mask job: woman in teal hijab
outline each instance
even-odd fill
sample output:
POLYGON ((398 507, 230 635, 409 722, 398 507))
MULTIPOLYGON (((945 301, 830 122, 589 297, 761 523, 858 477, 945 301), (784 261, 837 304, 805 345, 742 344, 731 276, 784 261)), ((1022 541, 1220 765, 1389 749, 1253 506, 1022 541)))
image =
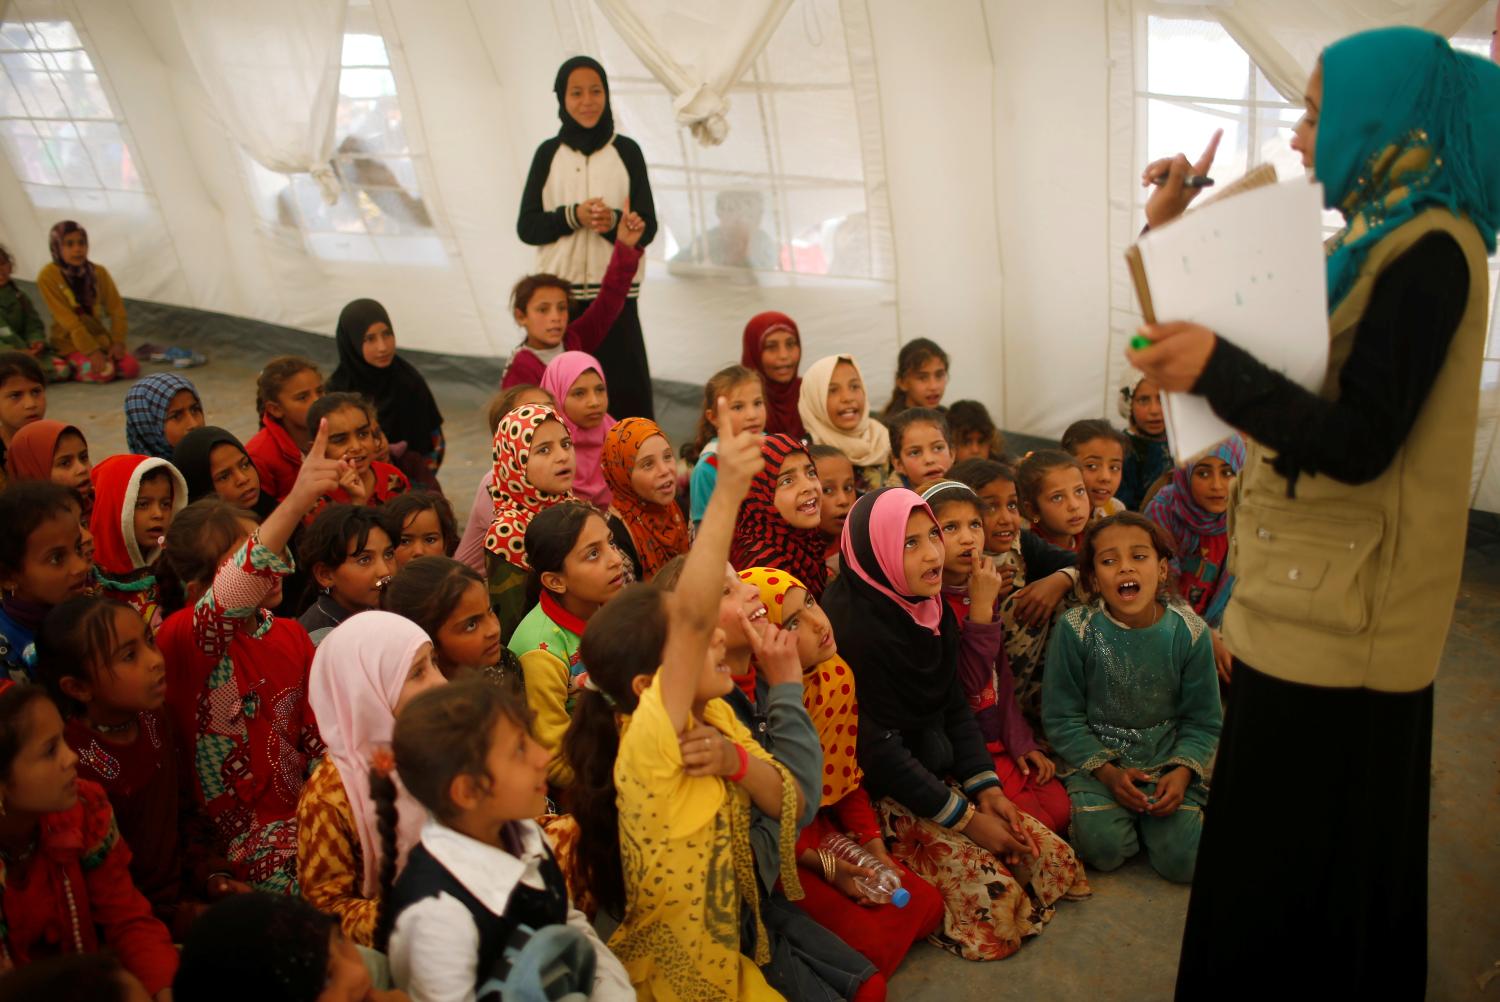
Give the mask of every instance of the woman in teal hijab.
MULTIPOLYGON (((1347 225, 1327 243, 1330 362, 1321 391, 1308 392, 1212 331, 1184 322, 1143 328, 1152 346, 1129 353, 1130 361, 1166 391, 1199 394, 1251 443, 1235 502, 1230 560, 1237 584, 1224 617, 1224 640, 1235 657, 1226 716, 1212 782, 1178 973, 1178 999, 1280 996, 1422 998, 1426 987, 1427 862, 1433 683, 1460 581, 1489 292, 1487 263, 1500 223, 1500 67, 1452 49, 1444 38, 1415 28, 1390 28, 1354 35, 1326 48, 1307 86, 1306 111, 1291 143, 1347 225)), ((1153 226, 1171 219, 1192 200, 1181 179, 1211 162, 1211 152, 1193 166, 1179 156, 1146 210, 1153 226)))

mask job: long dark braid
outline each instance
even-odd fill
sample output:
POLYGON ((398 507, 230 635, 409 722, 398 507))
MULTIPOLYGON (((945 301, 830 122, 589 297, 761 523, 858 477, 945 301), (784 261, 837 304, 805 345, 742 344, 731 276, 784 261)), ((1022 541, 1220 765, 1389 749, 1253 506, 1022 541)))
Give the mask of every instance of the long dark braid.
POLYGON ((386 953, 395 914, 390 906, 391 895, 396 875, 396 866, 398 850, 396 833, 398 816, 396 804, 397 791, 394 776, 394 758, 388 750, 376 754, 370 770, 369 785, 375 811, 377 832, 380 846, 380 859, 378 873, 377 915, 373 943, 375 949, 386 953))

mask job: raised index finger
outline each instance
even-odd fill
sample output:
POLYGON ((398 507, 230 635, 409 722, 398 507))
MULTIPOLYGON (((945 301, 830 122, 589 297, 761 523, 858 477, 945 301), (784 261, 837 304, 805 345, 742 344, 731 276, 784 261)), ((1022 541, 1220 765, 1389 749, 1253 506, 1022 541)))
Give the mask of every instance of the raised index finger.
POLYGON ((720 443, 727 443, 733 436, 732 418, 729 412, 729 402, 727 397, 720 396, 716 399, 715 408, 715 427, 720 443))
POLYGON ((309 449, 309 456, 320 458, 326 457, 326 450, 328 439, 328 426, 326 417, 321 419, 313 442, 309 449))
POLYGON ((1194 165, 1195 172, 1200 175, 1206 174, 1210 169, 1215 158, 1216 152, 1223 135, 1223 128, 1215 131, 1202 155, 1194 165))

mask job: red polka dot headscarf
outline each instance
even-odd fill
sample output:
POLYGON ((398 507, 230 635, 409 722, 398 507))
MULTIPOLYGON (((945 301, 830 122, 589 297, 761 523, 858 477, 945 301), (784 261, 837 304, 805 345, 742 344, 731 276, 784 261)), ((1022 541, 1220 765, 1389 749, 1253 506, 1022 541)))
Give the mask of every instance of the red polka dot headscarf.
POLYGON ((495 507, 493 520, 486 534, 484 548, 522 569, 529 569, 526 559, 524 540, 526 529, 532 518, 543 510, 562 501, 573 499, 574 494, 543 491, 530 483, 525 474, 536 430, 548 420, 562 423, 556 410, 544 404, 526 404, 506 413, 498 423, 493 445, 493 484, 488 488, 495 507))
MULTIPOLYGON (((803 702, 818 732, 823 754, 823 770, 820 806, 826 807, 842 800, 861 784, 863 776, 856 758, 856 741, 858 729, 858 709, 853 672, 837 651, 835 642, 833 656, 803 671, 804 690, 803 702)), ((775 568, 753 567, 739 572, 739 578, 756 586, 767 609, 769 622, 783 626, 783 606, 788 592, 794 589, 808 590, 802 582, 787 572, 775 568)))

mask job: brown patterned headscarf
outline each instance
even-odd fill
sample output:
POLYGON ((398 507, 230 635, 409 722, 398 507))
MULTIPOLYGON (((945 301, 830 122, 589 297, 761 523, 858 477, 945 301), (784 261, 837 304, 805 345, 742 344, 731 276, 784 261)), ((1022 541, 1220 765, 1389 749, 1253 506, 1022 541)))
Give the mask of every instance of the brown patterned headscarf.
POLYGON ((83 315, 91 315, 98 298, 98 284, 94 265, 86 259, 81 265, 74 266, 66 263, 62 255, 62 239, 75 232, 82 234, 87 243, 87 231, 75 221, 65 220, 54 225, 49 232, 49 248, 53 262, 59 267, 76 303, 76 312, 83 315))

